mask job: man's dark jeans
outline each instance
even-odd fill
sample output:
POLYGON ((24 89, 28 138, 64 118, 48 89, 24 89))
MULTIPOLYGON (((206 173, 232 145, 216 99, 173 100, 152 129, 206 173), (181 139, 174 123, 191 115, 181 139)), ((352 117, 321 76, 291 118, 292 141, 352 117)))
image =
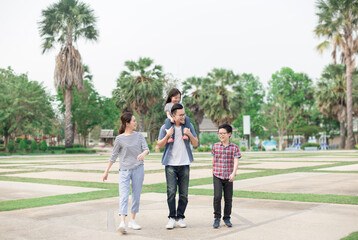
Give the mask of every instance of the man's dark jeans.
POLYGON ((181 166, 166 166, 165 168, 167 187, 167 201, 169 209, 169 218, 179 219, 180 218, 184 219, 185 218, 184 214, 188 201, 189 173, 190 169, 189 165, 185 165, 181 166), (176 210, 176 199, 177 185, 179 189, 179 196, 178 207, 176 210))
POLYGON ((221 179, 213 175, 214 195, 213 205, 214 207, 214 218, 221 218, 221 204, 222 194, 224 190, 224 203, 225 201, 224 210, 224 215, 223 219, 230 219, 231 212, 232 208, 233 185, 233 182, 229 182, 229 179, 221 179))

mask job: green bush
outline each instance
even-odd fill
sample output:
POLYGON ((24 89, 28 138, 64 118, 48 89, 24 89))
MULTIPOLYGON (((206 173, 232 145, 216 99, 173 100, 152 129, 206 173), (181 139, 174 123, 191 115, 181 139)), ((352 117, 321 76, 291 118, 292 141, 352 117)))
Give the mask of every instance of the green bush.
POLYGON ((73 144, 72 148, 83 148, 83 145, 81 144, 73 144))
POLYGON ((245 150, 246 152, 246 147, 242 146, 240 150, 244 152, 245 150))
POLYGON ((10 153, 13 153, 15 149, 15 145, 13 141, 11 140, 10 140, 7 145, 7 148, 10 153))
POLYGON ((49 146, 48 149, 49 151, 60 150, 65 150, 65 146, 49 146))
POLYGON ((262 151, 266 151, 266 150, 263 146, 261 149, 262 151))
POLYGON ((37 150, 38 149, 38 145, 36 141, 34 139, 31 143, 30 148, 32 152, 37 150))
POLYGON ((19 144, 21 142, 22 138, 16 138, 15 143, 19 144))
POLYGON ((302 149, 305 149, 307 147, 315 147, 319 148, 320 146, 320 144, 316 143, 309 143, 307 142, 302 144, 302 149))
POLYGON ((355 150, 356 148, 358 151, 358 144, 356 144, 355 146, 355 150))
POLYGON ((202 147, 197 147, 196 151, 197 150, 199 152, 203 152, 204 150, 204 148, 202 147))
POLYGON ((65 153, 71 153, 69 154, 76 153, 96 153, 96 150, 91 148, 67 148, 66 150, 65 148, 65 153))
POLYGON ((5 151, 6 148, 4 146, 0 146, 0 151, 5 151))
POLYGON ((41 143, 40 148, 40 150, 44 152, 47 151, 48 146, 47 145, 46 141, 44 139, 41 143))
POLYGON ((25 139, 22 139, 19 144, 19 150, 21 150, 26 151, 27 149, 27 143, 25 139))
POLYGON ((203 133, 205 134, 200 135, 200 144, 205 145, 211 145, 209 144, 213 145, 215 143, 220 142, 220 139, 219 139, 217 134, 207 133, 203 133))
POLYGON ((0 139, 0 144, 4 144, 4 140, 2 139, 0 139))

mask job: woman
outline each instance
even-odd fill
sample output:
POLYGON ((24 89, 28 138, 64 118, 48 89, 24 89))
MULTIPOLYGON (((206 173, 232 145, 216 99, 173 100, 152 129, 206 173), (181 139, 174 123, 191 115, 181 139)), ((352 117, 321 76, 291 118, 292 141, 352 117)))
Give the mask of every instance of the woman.
POLYGON ((120 160, 119 177, 119 187, 120 203, 119 214, 121 217, 121 221, 118 230, 122 233, 126 233, 125 217, 127 216, 130 181, 132 182, 132 195, 131 218, 130 222, 128 223, 128 227, 137 230, 142 229, 135 221, 136 214, 139 210, 140 195, 141 193, 144 177, 144 168, 143 161, 145 156, 149 154, 149 149, 145 140, 142 134, 134 131, 136 129, 137 125, 136 119, 132 113, 127 112, 122 114, 120 118, 122 124, 119 130, 119 134, 116 138, 111 158, 103 177, 103 181, 107 180, 109 171, 111 167, 116 161, 118 156, 120 160))

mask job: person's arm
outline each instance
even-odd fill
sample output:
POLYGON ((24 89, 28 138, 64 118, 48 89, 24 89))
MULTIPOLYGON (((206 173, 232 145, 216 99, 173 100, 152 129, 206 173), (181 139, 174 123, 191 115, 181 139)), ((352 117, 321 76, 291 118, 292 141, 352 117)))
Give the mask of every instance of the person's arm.
POLYGON ((137 160, 139 161, 143 161, 145 156, 149 154, 149 150, 145 150, 140 154, 138 155, 137 160))
POLYGON ((146 141, 143 135, 140 136, 141 138, 140 137, 141 141, 141 148, 143 152, 137 156, 137 160, 139 161, 143 161, 145 156, 149 154, 149 149, 146 141))
POLYGON ((113 164, 114 163, 110 161, 108 164, 103 176, 103 183, 106 179, 107 181, 109 171, 111 167, 113 164))
POLYGON ((161 130, 160 134, 157 144, 159 148, 163 148, 166 144, 170 136, 171 137, 173 135, 174 131, 173 127, 169 128, 171 129, 165 130, 167 129, 163 129, 161 128, 160 132, 161 130), (166 131, 166 134, 162 132, 162 131, 166 131), (165 134, 165 135, 163 138, 162 135, 163 135, 165 134))
POLYGON ((229 182, 233 182, 236 176, 236 173, 238 168, 239 162, 239 158, 234 158, 234 166, 232 174, 229 176, 229 182))
POLYGON ((174 120, 171 115, 169 111, 166 111, 167 117, 173 124, 174 120))

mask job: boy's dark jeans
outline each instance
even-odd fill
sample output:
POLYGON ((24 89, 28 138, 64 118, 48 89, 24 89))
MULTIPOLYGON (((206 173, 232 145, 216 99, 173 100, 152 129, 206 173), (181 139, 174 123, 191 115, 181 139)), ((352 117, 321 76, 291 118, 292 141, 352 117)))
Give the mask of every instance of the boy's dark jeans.
POLYGON ((169 209, 169 218, 179 219, 180 218, 184 219, 185 217, 184 215, 188 201, 189 173, 190 169, 189 165, 177 166, 171 166, 167 165, 165 168, 167 187, 167 201, 169 209), (177 185, 179 189, 179 196, 178 207, 176 210, 176 199, 177 185))
POLYGON ((214 218, 221 218, 221 204, 222 194, 224 190, 224 203, 225 201, 224 210, 224 215, 223 219, 230 219, 231 212, 232 206, 233 186, 233 182, 229 182, 229 179, 221 179, 213 175, 214 195, 213 205, 214 207, 214 218))

